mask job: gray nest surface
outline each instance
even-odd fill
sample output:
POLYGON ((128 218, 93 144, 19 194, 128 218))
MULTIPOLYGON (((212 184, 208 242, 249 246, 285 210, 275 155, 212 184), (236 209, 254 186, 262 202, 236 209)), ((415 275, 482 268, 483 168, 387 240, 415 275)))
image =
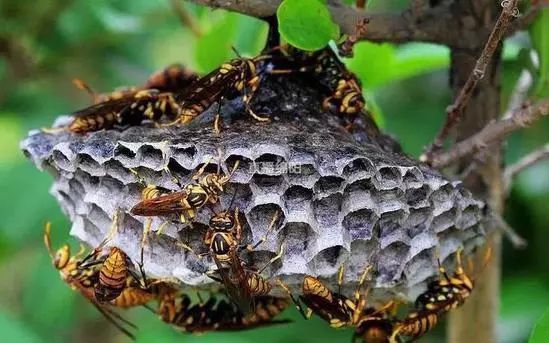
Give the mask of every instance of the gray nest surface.
MULTIPOLYGON (((146 218, 131 215, 128 210, 139 201, 143 184, 129 169, 135 170, 148 183, 171 189, 179 189, 172 176, 186 184, 199 167, 209 162, 208 169, 215 171, 218 166, 227 174, 238 159, 239 166, 214 211, 226 210, 234 196, 234 204, 243 214, 245 243, 256 242, 265 234, 275 212, 279 209, 282 214, 274 231, 257 250, 242 257, 259 268, 275 255, 283 242, 285 247, 283 257, 264 272, 265 276, 278 276, 296 290, 305 274, 321 277, 334 286, 338 267, 346 265, 344 292, 353 289, 359 276, 367 265, 373 266, 368 283, 375 297, 382 299, 396 294, 411 299, 424 287, 429 278, 437 277, 437 256, 444 260, 463 246, 468 250, 479 244, 485 235, 485 206, 458 182, 449 181, 437 172, 399 152, 398 145, 361 119, 352 134, 343 128, 337 116, 320 110, 322 96, 302 80, 285 78, 265 81, 253 105, 256 112, 270 115, 272 122, 259 123, 245 114, 240 97, 229 102, 220 109, 223 116, 222 132, 218 136, 212 129, 211 110, 190 125, 159 128, 149 125, 77 135, 68 133, 50 134, 37 131, 31 132, 21 145, 24 152, 39 169, 48 171, 55 177, 51 192, 72 222, 71 234, 93 247, 103 240, 111 225, 115 211, 121 211, 119 233, 109 244, 122 248, 134 261, 138 261, 141 237, 146 218)), ((202 208, 193 227, 185 226, 175 218, 153 218, 153 232, 167 221, 163 235, 151 235, 145 250, 145 271, 152 276, 178 279, 183 285, 210 288, 216 283, 203 273, 214 264, 210 259, 200 259, 178 246, 178 241, 188 242, 198 253, 205 251, 202 238, 212 211, 202 208)))

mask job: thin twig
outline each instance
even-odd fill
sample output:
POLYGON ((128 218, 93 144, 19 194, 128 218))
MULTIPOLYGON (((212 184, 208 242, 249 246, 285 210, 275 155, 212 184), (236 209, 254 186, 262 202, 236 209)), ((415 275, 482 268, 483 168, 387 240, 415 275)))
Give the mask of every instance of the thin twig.
MULTIPOLYGON (((328 7, 335 23, 339 25, 342 33, 350 35, 355 33, 356 23, 365 18, 369 20, 368 29, 360 39, 378 42, 391 42, 400 43, 412 41, 420 41, 444 44, 453 44, 470 43, 457 33, 454 27, 459 27, 449 6, 440 6, 430 9, 419 18, 415 17, 413 13, 409 10, 399 13, 369 13, 359 8, 355 8, 333 2, 328 2, 328 7)), ((268 17, 275 14, 282 0, 188 0, 192 2, 214 8, 221 8, 260 18, 268 17)))
POLYGON ((355 33, 351 34, 347 38, 339 47, 339 52, 340 56, 345 57, 353 57, 353 49, 355 44, 357 43, 361 36, 364 36, 367 29, 368 22, 369 22, 367 18, 363 18, 363 19, 359 21, 356 25, 356 29, 355 33))
POLYGON ((508 29, 507 36, 509 36, 519 31, 526 30, 534 21, 541 10, 545 8, 549 7, 549 4, 536 3, 531 5, 531 7, 522 15, 517 20, 510 24, 508 29))
POLYGON ((515 249, 522 249, 526 248, 528 244, 526 239, 521 236, 501 217, 501 215, 495 212, 491 211, 489 216, 493 220, 495 224, 502 232, 505 236, 508 239, 515 249))
POLYGON ((513 132, 530 125, 544 116, 549 115, 549 99, 545 99, 525 108, 515 111, 511 117, 494 122, 487 125, 480 131, 471 137, 464 140, 456 144, 447 151, 442 153, 433 155, 433 159, 431 161, 431 165, 436 168, 441 168, 447 166, 461 158, 477 152, 486 146, 503 139, 513 132))
POLYGON ((503 174, 503 182, 504 190, 505 194, 509 194, 510 188, 513 180, 519 173, 541 161, 549 159, 549 142, 542 147, 528 154, 515 163, 511 165, 506 168, 503 174))
POLYGON ((203 33, 200 27, 193 16, 189 12, 179 0, 171 0, 171 5, 173 9, 177 15, 183 26, 188 27, 191 31, 196 37, 201 37, 203 33))
POLYGON ((447 115, 444 125, 435 138, 433 143, 427 148, 425 153, 419 158, 423 161, 429 163, 432 159, 434 152, 441 149, 443 143, 452 129, 459 121, 470 99, 472 94, 478 83, 484 76, 488 65, 492 57, 507 29, 512 17, 517 16, 518 12, 517 6, 518 0, 505 0, 501 3, 503 8, 485 45, 483 50, 465 84, 458 94, 453 104, 449 105, 446 111, 447 115))

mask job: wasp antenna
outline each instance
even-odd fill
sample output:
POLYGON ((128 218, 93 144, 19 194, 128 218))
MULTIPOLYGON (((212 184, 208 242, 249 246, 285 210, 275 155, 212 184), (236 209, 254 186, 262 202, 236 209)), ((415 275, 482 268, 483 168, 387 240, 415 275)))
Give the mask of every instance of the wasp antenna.
POLYGON ((51 247, 51 222, 47 221, 45 224, 44 231, 44 242, 50 257, 54 258, 54 254, 53 251, 51 247))
POLYGON ((242 58, 242 56, 234 46, 231 46, 231 48, 235 54, 238 58, 242 58))
POLYGON ((238 184, 235 188, 235 190, 231 199, 230 203, 228 207, 228 209, 231 209, 233 205, 234 201, 236 197, 236 195, 239 189, 239 188, 238 184))
POLYGON ((84 90, 90 95, 94 98, 95 98, 97 94, 89 85, 89 84, 82 80, 77 78, 76 78, 72 80, 73 85, 77 88, 81 90, 84 90))
POLYGON ((344 271, 344 265, 341 265, 338 270, 338 277, 337 281, 338 285, 338 293, 341 294, 341 288, 343 283, 344 271))

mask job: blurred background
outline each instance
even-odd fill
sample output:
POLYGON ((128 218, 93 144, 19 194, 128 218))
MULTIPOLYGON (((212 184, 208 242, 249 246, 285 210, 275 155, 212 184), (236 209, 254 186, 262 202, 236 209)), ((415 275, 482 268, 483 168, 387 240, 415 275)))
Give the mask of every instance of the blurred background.
MULTIPOLYGON (((43 226, 46 220, 52 220, 54 247, 69 240, 75 248, 78 243, 68 236, 69 224, 48 192, 52 177, 35 169, 19 150, 18 145, 30 129, 50 126, 56 116, 69 113, 90 103, 89 95, 71 85, 72 78, 82 78, 98 91, 107 91, 119 86, 141 84, 150 73, 172 63, 183 63, 203 74, 233 56, 232 45, 243 55, 256 55, 263 46, 268 27, 258 20, 219 10, 214 11, 177 0, 124 0, 110 1, 68 0, 30 1, 0 0, 0 218, 0 337, 7 342, 125 342, 129 341, 102 318, 94 308, 63 284, 50 262, 42 241, 43 226)), ((406 152, 417 157, 439 128, 451 96, 448 87, 449 52, 446 47, 417 43, 398 46, 360 43, 349 65, 361 77, 367 98, 379 124, 388 132, 399 138, 406 152)), ((549 163, 545 162, 520 174, 507 203, 505 218, 531 243, 525 251, 514 251, 506 242, 504 254, 501 312, 498 327, 499 342, 525 342, 535 321, 549 305, 549 261, 546 257, 546 245, 549 240, 549 163)), ((246 332, 197 336, 183 335, 162 324, 149 311, 136 309, 126 315, 139 326, 138 342, 205 342, 222 340, 226 342, 349 342, 352 331, 331 330, 319 319, 303 322, 293 308, 284 315, 295 320, 294 324, 246 332)), ((526 64, 524 57, 530 49, 528 34, 522 33, 507 40, 504 53, 503 105, 526 64)), ((534 127, 514 134, 505 149, 506 161, 510 162, 548 141, 549 121, 545 120, 534 127)), ((398 9, 407 5, 407 1, 369 1, 375 9, 398 9)), ((443 336, 442 324, 424 341, 440 341, 443 336)))

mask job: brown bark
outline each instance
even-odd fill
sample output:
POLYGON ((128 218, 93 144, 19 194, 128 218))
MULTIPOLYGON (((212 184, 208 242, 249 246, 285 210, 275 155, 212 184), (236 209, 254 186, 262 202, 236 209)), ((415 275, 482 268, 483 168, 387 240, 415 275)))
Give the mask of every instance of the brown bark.
MULTIPOLYGON (((488 265, 476 275, 476 287, 471 297, 462 308, 452 312, 449 317, 448 342, 452 343, 473 342, 479 342, 488 343, 495 342, 495 324, 499 310, 501 259, 501 237, 499 233, 493 233, 488 242, 492 249, 492 257, 488 265)), ((501 46, 496 52, 484 76, 473 93, 457 127, 456 140, 461 141, 479 131, 487 124, 498 117, 501 112, 500 100, 501 76, 500 64, 501 60, 501 46)), ((503 205, 503 198, 501 172, 501 150, 499 145, 495 145, 487 155, 486 163, 464 181, 470 189, 478 195, 488 199, 493 210, 501 212, 503 205)), ((493 27, 497 16, 500 11, 499 2, 487 0, 472 1, 457 1, 464 20, 468 18, 475 21, 479 32, 483 32, 488 27, 493 27)), ((451 85, 456 95, 460 92, 476 62, 476 58, 481 54, 483 41, 480 40, 478 49, 462 50, 453 48, 451 54, 451 85)), ((475 259, 475 266, 481 269, 485 251, 481 251, 475 259)), ((463 159, 461 163, 461 169, 466 168, 471 159, 463 159)))

